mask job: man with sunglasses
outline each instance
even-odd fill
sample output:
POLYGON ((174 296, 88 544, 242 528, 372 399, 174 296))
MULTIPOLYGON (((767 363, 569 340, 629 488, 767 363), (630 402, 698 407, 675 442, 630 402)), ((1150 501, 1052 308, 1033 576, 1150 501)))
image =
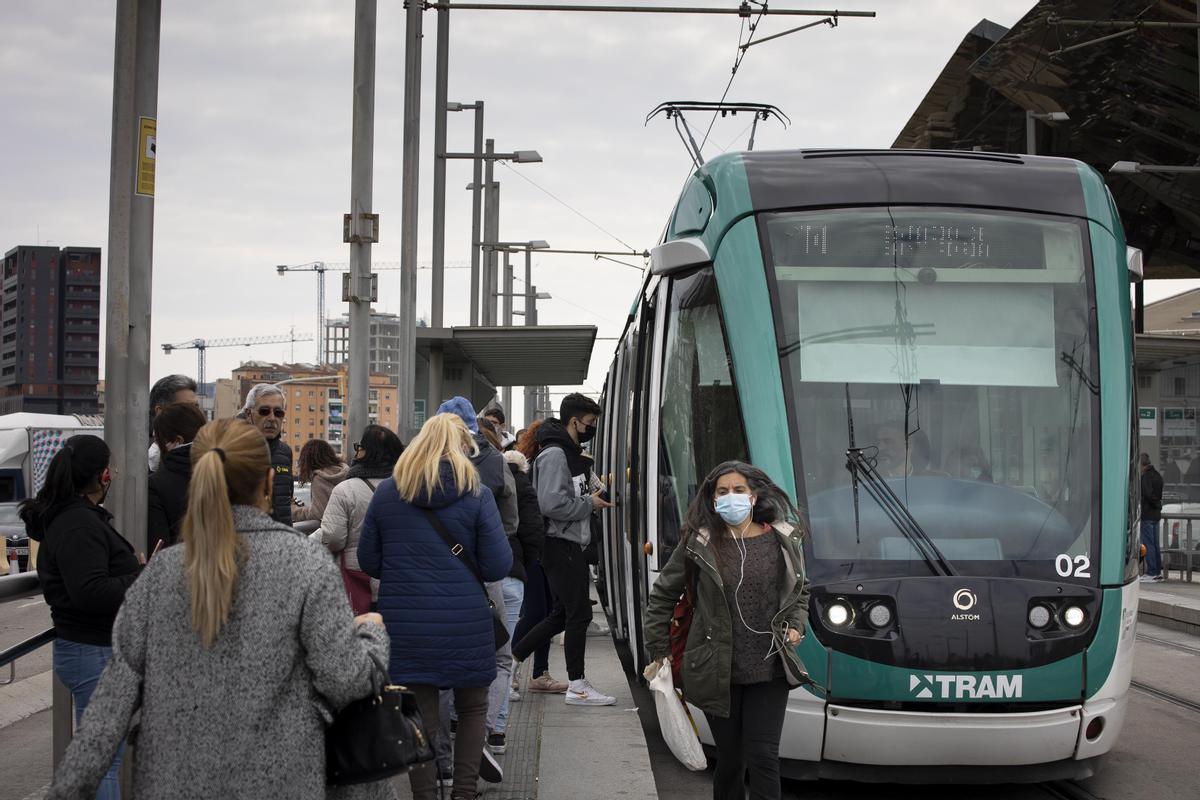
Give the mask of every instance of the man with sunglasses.
POLYGON ((271 517, 282 524, 291 525, 294 487, 292 448, 282 439, 283 423, 286 413, 286 396, 277 385, 261 383, 254 386, 247 395, 245 403, 238 416, 256 427, 265 437, 270 449, 274 476, 273 480, 271 517))

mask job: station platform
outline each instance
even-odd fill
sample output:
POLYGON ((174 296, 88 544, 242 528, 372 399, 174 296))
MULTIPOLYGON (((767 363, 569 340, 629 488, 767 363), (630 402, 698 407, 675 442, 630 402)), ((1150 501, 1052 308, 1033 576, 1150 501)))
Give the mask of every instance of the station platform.
POLYGON ((1138 612, 1139 622, 1154 625, 1194 636, 1200 636, 1200 579, 1189 583, 1185 580, 1169 579, 1162 582, 1141 584, 1139 590, 1139 607, 1138 612))

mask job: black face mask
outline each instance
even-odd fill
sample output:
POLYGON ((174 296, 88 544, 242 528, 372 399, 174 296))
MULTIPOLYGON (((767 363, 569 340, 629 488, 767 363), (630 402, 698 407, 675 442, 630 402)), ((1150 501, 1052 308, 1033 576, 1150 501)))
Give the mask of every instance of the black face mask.
POLYGON ((577 432, 578 442, 580 445, 590 442, 595 436, 597 429, 595 425, 587 425, 583 431, 577 432))

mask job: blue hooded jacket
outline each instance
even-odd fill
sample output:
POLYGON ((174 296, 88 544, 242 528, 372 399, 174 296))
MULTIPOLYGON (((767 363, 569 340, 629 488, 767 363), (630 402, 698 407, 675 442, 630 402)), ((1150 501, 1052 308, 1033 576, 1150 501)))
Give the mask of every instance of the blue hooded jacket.
POLYGON ((507 469, 503 457, 479 431, 477 417, 473 408, 465 397, 455 396, 441 405, 436 413, 451 413, 460 417, 471 432, 479 453, 471 459, 479 473, 482 484, 492 491, 494 498, 500 499, 506 495, 504 476, 507 469))
POLYGON ((456 486, 450 463, 442 461, 440 476, 442 487, 410 504, 401 498, 393 478, 381 482, 368 508, 356 552, 363 571, 380 580, 378 607, 391 639, 390 676, 394 683, 455 687, 483 687, 491 685, 496 673, 492 614, 482 587, 464 563, 455 557, 420 509, 432 509, 450 533, 474 559, 486 581, 495 581, 507 576, 513 559, 492 492, 471 493, 456 486))

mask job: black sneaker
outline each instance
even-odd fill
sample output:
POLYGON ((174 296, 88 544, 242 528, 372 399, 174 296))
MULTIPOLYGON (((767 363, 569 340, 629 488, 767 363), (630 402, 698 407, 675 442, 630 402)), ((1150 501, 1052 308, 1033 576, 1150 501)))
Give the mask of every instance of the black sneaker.
POLYGON ((491 733, 487 739, 487 748, 492 754, 500 755, 506 753, 506 737, 504 733, 491 733))
POLYGON ((479 772, 479 778, 488 783, 501 783, 503 780, 503 771, 499 763, 492 754, 486 747, 482 753, 481 765, 479 772))

